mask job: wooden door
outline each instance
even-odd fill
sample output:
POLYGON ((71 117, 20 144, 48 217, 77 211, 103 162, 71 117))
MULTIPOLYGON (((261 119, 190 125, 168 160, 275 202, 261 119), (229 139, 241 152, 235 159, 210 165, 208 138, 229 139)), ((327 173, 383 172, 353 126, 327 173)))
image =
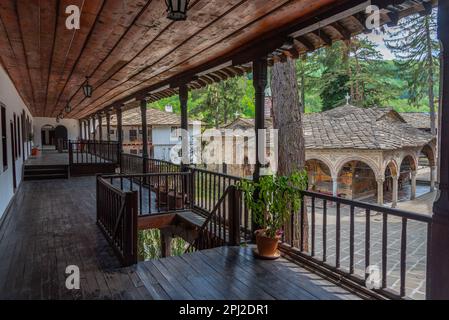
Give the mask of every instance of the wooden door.
POLYGON ((11 142, 11 146, 12 162, 12 166, 13 182, 13 186, 14 192, 15 192, 17 188, 16 171, 16 158, 15 154, 16 154, 15 146, 16 140, 14 126, 12 122, 10 124, 11 142))

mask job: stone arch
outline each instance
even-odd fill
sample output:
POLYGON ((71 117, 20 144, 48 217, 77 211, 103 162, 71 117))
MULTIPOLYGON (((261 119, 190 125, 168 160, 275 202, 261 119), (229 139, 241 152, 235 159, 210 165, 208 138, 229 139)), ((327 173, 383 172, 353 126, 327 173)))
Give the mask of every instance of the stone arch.
POLYGON ((340 161, 338 166, 337 191, 338 194, 344 197, 352 199, 363 199, 372 197, 377 195, 379 174, 378 166, 371 160, 365 159, 361 157, 353 156, 355 157, 348 157, 340 161))
POLYGON ((436 159, 435 150, 432 145, 428 144, 427 144, 420 150, 419 154, 421 155, 422 154, 426 156, 429 162, 429 166, 436 166, 436 159))
POLYGON ((326 165, 329 169, 332 177, 336 177, 338 173, 335 169, 335 167, 333 163, 330 160, 325 157, 318 155, 315 155, 311 156, 306 156, 306 162, 308 161, 317 160, 315 161, 320 161, 326 165))
POLYGON ((402 159, 401 159, 399 167, 400 171, 399 170, 400 174, 405 161, 409 159, 409 163, 411 171, 416 171, 418 166, 418 162, 416 156, 410 153, 407 154, 406 153, 402 159))
POLYGON ((399 174, 399 167, 397 161, 394 159, 390 159, 385 162, 383 171, 385 176, 385 173, 388 169, 391 173, 392 178, 393 177, 397 177, 399 174))
POLYGON ((343 168, 343 166, 350 162, 354 161, 358 161, 367 164, 371 169, 374 173, 376 177, 377 178, 382 176, 380 170, 379 166, 372 160, 369 158, 362 157, 358 156, 349 156, 351 157, 347 157, 340 160, 335 167, 337 176, 339 176, 341 171, 343 168))
POLYGON ((314 191, 322 192, 327 193, 333 193, 333 182, 334 178, 332 174, 332 168, 328 164, 321 160, 312 158, 308 160, 306 160, 306 165, 305 165, 308 175, 309 179, 309 188, 314 191))

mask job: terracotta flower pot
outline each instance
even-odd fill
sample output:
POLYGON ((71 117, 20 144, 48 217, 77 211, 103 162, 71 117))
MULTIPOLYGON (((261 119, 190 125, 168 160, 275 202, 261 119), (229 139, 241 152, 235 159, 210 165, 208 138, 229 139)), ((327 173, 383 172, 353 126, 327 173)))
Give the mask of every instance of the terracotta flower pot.
POLYGON ((37 156, 39 151, 39 149, 37 148, 32 148, 31 153, 32 156, 37 156))
POLYGON ((270 238, 265 236, 265 230, 259 230, 257 231, 256 232, 256 240, 258 255, 262 257, 270 258, 274 258, 279 256, 277 251, 278 245, 280 239, 280 235, 275 238, 270 238))

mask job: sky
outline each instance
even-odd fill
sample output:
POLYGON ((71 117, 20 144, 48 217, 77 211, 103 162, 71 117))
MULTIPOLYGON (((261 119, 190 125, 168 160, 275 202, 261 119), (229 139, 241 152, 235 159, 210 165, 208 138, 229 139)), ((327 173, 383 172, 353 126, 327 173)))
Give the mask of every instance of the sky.
POLYGON ((385 46, 384 39, 384 34, 380 33, 381 34, 372 33, 366 36, 367 39, 377 44, 378 45, 378 49, 383 56, 384 60, 393 60, 394 58, 394 54, 385 46))

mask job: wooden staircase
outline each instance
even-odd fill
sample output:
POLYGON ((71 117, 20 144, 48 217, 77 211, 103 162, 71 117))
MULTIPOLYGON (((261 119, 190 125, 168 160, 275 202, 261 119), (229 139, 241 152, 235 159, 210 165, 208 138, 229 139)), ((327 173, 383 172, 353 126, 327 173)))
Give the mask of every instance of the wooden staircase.
POLYGON ((68 179, 69 175, 69 165, 25 165, 24 170, 24 181, 37 180, 63 179, 68 179))

